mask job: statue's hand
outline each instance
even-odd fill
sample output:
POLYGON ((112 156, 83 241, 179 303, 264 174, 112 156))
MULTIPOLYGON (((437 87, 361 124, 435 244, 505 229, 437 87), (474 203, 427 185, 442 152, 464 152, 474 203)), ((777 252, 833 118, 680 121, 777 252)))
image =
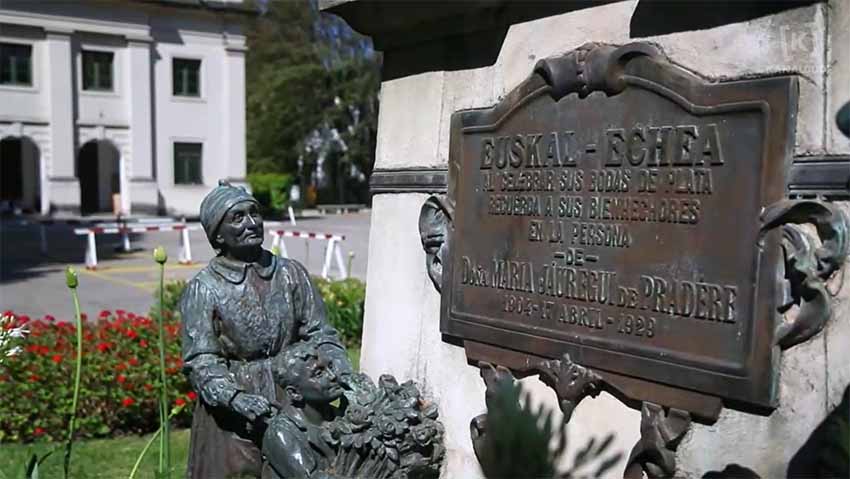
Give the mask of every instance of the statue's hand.
POLYGON ((231 402, 232 409, 247 419, 251 422, 255 422, 259 418, 265 416, 269 416, 273 414, 272 406, 268 400, 261 396, 240 392, 236 394, 231 402))

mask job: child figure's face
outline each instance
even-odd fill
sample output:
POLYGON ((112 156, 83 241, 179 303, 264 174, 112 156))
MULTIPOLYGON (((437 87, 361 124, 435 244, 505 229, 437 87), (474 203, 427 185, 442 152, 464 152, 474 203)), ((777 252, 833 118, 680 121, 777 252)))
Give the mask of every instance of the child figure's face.
POLYGON ((330 367, 329 362, 318 353, 318 355, 310 355, 296 363, 296 367, 291 373, 291 380, 289 385, 307 402, 318 403, 329 403, 341 397, 343 390, 335 374, 330 367))

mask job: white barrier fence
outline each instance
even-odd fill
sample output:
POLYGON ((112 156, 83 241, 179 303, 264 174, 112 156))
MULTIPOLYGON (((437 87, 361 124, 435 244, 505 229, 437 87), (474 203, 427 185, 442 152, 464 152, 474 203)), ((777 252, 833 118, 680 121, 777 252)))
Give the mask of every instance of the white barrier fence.
POLYGON ((184 223, 175 223, 171 224, 122 226, 113 226, 109 225, 86 228, 78 228, 74 230, 76 235, 87 235, 87 246, 85 260, 87 269, 97 269, 96 234, 121 234, 124 239, 124 246, 129 252, 129 233, 144 233, 168 231, 178 231, 180 235, 179 245, 180 249, 178 260, 180 264, 192 264, 192 259, 191 246, 189 238, 189 231, 198 230, 199 226, 189 226, 184 223))
POLYGON ((334 259, 342 280, 348 278, 348 272, 342 256, 340 243, 346 239, 343 235, 337 235, 321 233, 283 230, 271 230, 272 240, 272 252, 283 257, 289 257, 283 238, 285 237, 298 238, 303 238, 307 240, 320 240, 327 241, 327 245, 325 251, 325 257, 321 275, 326 280, 329 276, 330 270, 334 259))
MULTIPOLYGON (((40 228, 40 250, 42 255, 47 255, 49 250, 48 243, 48 228, 54 226, 80 226, 90 228, 97 228, 124 229, 121 234, 122 238, 121 250, 124 252, 131 252, 132 248, 129 235, 129 228, 155 225, 157 226, 177 224, 175 220, 170 218, 129 218, 108 222, 93 220, 63 219, 57 219, 36 220, 40 228)), ((185 223, 185 218, 181 221, 185 223)))

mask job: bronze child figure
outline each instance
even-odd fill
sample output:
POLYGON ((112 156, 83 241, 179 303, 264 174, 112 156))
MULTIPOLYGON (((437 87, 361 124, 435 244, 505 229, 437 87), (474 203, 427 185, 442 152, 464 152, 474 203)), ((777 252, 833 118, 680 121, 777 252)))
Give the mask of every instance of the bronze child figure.
POLYGON ((189 282, 180 302, 182 327, 184 370, 192 386, 201 396, 193 416, 187 477, 194 479, 226 478, 235 476, 274 477, 270 467, 262 460, 261 443, 265 419, 274 415, 274 404, 285 403, 284 391, 275 385, 270 360, 291 345, 309 340, 327 359, 330 368, 343 382, 351 372, 351 366, 335 330, 327 320, 325 307, 305 268, 295 261, 275 256, 263 248, 263 224, 257 201, 242 188, 222 182, 205 197, 200 208, 200 219, 210 244, 219 254, 189 282))
POLYGON ((273 362, 273 372, 277 385, 286 391, 286 399, 275 416, 269 420, 262 442, 262 451, 265 459, 276 474, 275 479, 292 479, 324 477, 332 477, 328 471, 336 456, 336 451, 326 439, 328 431, 321 426, 338 417, 338 410, 330 404, 343 396, 343 389, 324 355, 309 343, 301 342, 286 348, 273 362))
POLYGON ((412 382, 401 384, 386 374, 376 384, 363 373, 349 375, 345 385, 340 383, 323 351, 306 342, 300 342, 285 349, 271 362, 277 386, 285 390, 287 401, 279 406, 279 412, 269 420, 262 441, 263 458, 275 474, 273 479, 376 479, 437 478, 444 451, 441 442, 443 428, 436 420, 436 405, 423 400, 418 390, 412 382))

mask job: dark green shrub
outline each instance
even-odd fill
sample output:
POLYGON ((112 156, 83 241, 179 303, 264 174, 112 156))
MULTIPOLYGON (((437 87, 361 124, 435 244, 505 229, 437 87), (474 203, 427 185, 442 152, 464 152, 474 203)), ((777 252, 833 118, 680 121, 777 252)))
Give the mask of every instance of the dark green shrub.
POLYGON ((360 348, 362 336, 365 295, 365 283, 357 279, 351 278, 343 280, 333 281, 315 277, 313 279, 323 297, 327 310, 328 319, 337 330, 346 348, 360 348))
POLYGON ((294 181, 293 175, 277 173, 254 173, 248 175, 247 179, 254 196, 266 212, 279 212, 284 210, 287 206, 289 189, 294 181))
MULTIPOLYGON (((174 280, 166 282, 164 287, 163 306, 164 316, 167 321, 175 318, 179 301, 187 282, 182 280, 174 280)), ((154 295, 155 299, 151 306, 149 313, 149 317, 156 319, 159 314, 159 288, 154 295)))

